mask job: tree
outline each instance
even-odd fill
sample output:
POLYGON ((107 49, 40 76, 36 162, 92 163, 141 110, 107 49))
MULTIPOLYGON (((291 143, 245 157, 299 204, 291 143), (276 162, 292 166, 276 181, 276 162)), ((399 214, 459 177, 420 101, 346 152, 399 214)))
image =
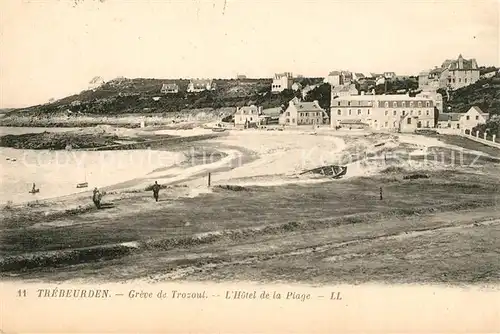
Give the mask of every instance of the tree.
POLYGON ((320 106, 327 111, 331 110, 330 109, 331 101, 331 85, 327 83, 325 83, 318 86, 316 87, 307 94, 305 98, 306 101, 313 101, 317 100, 320 106))

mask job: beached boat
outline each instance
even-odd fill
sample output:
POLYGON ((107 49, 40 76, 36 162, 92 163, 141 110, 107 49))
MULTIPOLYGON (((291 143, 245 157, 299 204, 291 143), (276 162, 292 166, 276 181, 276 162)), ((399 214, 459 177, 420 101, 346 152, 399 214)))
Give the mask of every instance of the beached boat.
POLYGON ((84 165, 84 182, 80 183, 79 182, 76 186, 76 188, 87 188, 88 186, 88 182, 86 180, 86 169, 84 165))
POLYGON ((343 176, 347 173, 347 166, 329 165, 327 165, 304 171, 304 172, 300 173, 300 175, 310 173, 314 174, 318 174, 331 177, 335 179, 339 178, 343 176))
POLYGON ((212 128, 212 131, 215 132, 222 132, 226 131, 226 129, 221 127, 216 127, 212 128))
POLYGON ((32 194, 33 194, 41 192, 40 191, 40 189, 36 188, 38 189, 33 189, 28 192, 32 194))

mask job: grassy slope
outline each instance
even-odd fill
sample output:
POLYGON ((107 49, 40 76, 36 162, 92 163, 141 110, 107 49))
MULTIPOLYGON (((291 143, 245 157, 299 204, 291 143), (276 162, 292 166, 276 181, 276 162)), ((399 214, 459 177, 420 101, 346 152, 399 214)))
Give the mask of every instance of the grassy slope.
POLYGON ((498 115, 500 114, 500 76, 488 79, 482 79, 475 83, 466 87, 457 90, 452 92, 450 101, 446 101, 446 93, 443 94, 444 104, 443 110, 447 111, 449 106, 453 112, 466 112, 473 106, 478 106, 485 112, 498 115))
MULTIPOLYGON (((185 254, 212 253, 215 263, 229 261, 255 253, 263 256, 264 264, 241 265, 231 264, 229 269, 215 267, 212 272, 204 275, 193 273, 193 279, 213 278, 236 279, 303 279, 315 281, 342 280, 355 273, 351 278, 366 281, 372 280, 375 273, 370 270, 370 263, 384 268, 376 278, 382 279, 397 272, 402 281, 415 281, 410 275, 424 269, 404 271, 404 259, 384 260, 394 253, 401 254, 429 246, 429 251, 436 252, 441 246, 424 236, 409 240, 392 249, 397 240, 374 240, 373 249, 366 244, 352 246, 360 248, 374 259, 348 266, 349 260, 342 272, 327 270, 328 265, 316 269, 311 255, 287 255, 286 262, 269 255, 276 251, 320 246, 328 241, 343 242, 353 238, 387 233, 402 233, 416 229, 433 228, 445 225, 443 218, 435 220, 438 213, 462 211, 456 216, 469 222, 498 214, 499 199, 498 174, 481 176, 456 172, 432 174, 431 179, 410 181, 404 181, 396 174, 378 178, 363 178, 347 181, 336 181, 312 186, 257 187, 244 192, 218 190, 213 194, 192 198, 177 199, 174 205, 168 191, 162 194, 164 201, 153 203, 148 193, 119 202, 116 208, 64 218, 64 222, 77 224, 69 227, 32 226, 36 222, 26 222, 16 226, 2 226, 0 252, 4 255, 46 250, 62 250, 128 241, 146 241, 151 251, 119 254, 118 258, 97 264, 90 260, 86 263, 49 273, 45 270, 28 271, 26 277, 46 276, 66 278, 93 273, 99 268, 108 278, 130 278, 178 269, 183 266, 201 266, 211 259, 185 260, 185 254), (224 235, 201 242, 191 237, 195 233, 246 228, 282 224, 280 228, 269 228, 263 232, 224 235), (132 211, 128 217, 119 212, 125 206, 132 211), (382 184, 384 188, 384 200, 380 201, 378 191, 382 184), (237 253, 231 255, 226 254, 231 248, 237 253), (477 215, 468 210, 481 210, 477 215), (305 265, 306 273, 298 269, 305 265), (384 255, 382 249, 392 250, 384 255), (184 260, 174 261, 176 257, 184 260)), ((485 240, 478 249, 483 255, 482 262, 475 262, 482 270, 473 274, 492 278, 488 271, 499 268, 485 266, 496 246, 489 235, 496 231, 494 227, 476 231, 478 240, 485 240)), ((441 261, 456 270, 462 262, 445 252, 441 261)), ((469 248, 470 257, 464 256, 461 261, 480 257, 476 250, 469 248)), ((464 248, 454 238, 448 246, 464 248)), ((335 255, 338 251, 328 250, 325 254, 335 255)), ((451 272, 441 265, 440 272, 451 272)), ((444 231, 437 236, 447 239, 444 231)), ((463 278, 469 281, 473 279, 465 274, 463 278)))

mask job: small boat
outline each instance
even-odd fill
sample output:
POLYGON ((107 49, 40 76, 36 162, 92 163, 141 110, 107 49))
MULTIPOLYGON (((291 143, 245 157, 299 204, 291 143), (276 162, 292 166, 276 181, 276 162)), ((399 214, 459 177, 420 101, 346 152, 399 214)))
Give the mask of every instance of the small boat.
POLYGON ((79 188, 84 188, 88 187, 88 182, 84 182, 82 183, 78 183, 76 187, 79 188))
POLYGON ((226 131, 226 129, 221 127, 220 128, 216 127, 212 128, 212 131, 215 132, 222 132, 226 131))
POLYGON ((32 194, 33 194, 41 192, 40 191, 40 189, 36 188, 38 189, 33 189, 28 192, 32 194))
POLYGON ((324 166, 305 171, 298 175, 302 175, 308 173, 318 174, 331 177, 335 179, 339 178, 343 176, 347 173, 347 166, 329 165, 328 166, 324 166))

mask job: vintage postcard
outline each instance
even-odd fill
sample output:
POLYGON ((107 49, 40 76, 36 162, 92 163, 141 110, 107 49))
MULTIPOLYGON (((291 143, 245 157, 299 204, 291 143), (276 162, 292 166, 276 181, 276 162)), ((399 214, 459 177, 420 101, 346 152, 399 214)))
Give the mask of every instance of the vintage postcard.
POLYGON ((0 333, 7 333, 411 333, 499 333, 500 327, 500 2, 493 0, 277 0, 267 1, 233 0, 5 0, 0 3, 0 333))

